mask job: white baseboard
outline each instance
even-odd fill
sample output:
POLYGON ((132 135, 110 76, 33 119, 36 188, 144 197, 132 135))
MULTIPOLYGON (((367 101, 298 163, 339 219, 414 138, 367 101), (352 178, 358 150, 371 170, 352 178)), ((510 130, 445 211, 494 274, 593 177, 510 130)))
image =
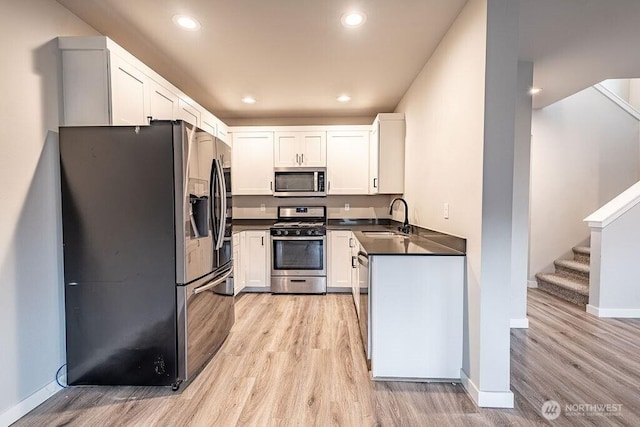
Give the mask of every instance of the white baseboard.
POLYGON ((530 288, 538 288, 538 284, 536 280, 527 280, 527 287, 530 288))
POLYGON ((640 318, 640 309, 630 309, 600 308, 589 304, 585 307, 587 312, 598 317, 605 318, 640 318))
POLYGON ((499 408, 514 408, 514 396, 511 391, 495 392, 480 391, 462 369, 460 373, 461 377, 461 382, 464 388, 474 401, 478 407, 499 408))
POLYGON ((523 329, 528 329, 529 327, 529 322, 528 318, 514 318, 510 319, 510 328, 523 329))
POLYGON ((53 381, 23 400, 7 410, 0 415, 0 426, 8 426, 15 422, 32 410, 44 402, 49 398, 62 389, 55 381, 53 381))

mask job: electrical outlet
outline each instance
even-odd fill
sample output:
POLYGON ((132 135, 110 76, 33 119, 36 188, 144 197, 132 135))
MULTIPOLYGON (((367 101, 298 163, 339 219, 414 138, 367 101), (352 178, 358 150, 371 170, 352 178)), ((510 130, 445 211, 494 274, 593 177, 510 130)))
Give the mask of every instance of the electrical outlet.
POLYGON ((444 219, 449 219, 449 203, 444 203, 443 215, 444 219))
POLYGON ((266 207, 264 203, 262 204, 260 204, 260 210, 261 212, 265 212, 266 211, 266 207))
POLYGON ((350 209, 350 205, 349 203, 345 203, 344 209, 345 211, 349 211, 350 209))

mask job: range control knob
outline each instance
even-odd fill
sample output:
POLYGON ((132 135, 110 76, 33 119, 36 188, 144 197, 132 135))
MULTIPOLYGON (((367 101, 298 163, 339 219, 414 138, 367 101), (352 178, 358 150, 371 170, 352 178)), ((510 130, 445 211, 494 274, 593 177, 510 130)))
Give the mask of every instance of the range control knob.
POLYGON ((289 234, 288 230, 284 230, 283 233, 284 235, 288 235, 289 234))
POLYGON ((313 230, 309 229, 308 231, 307 229, 307 234, 310 235, 311 235, 315 232, 313 230))
POLYGON ((277 235, 281 235, 282 233, 282 231, 280 230, 275 230, 274 234, 277 235))
POLYGON ((298 235, 300 235, 300 230, 296 230, 295 234, 298 235))

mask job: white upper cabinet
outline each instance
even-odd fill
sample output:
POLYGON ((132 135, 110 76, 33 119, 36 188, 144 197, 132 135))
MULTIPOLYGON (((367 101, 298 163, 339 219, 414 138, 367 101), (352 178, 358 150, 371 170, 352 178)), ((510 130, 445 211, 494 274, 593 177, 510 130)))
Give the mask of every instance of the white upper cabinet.
POLYGON ((178 102, 178 96, 171 91, 165 88, 155 81, 151 81, 150 108, 149 114, 153 120, 175 120, 177 116, 178 102))
POLYGON ((322 167, 326 166, 326 132, 322 131, 279 131, 275 133, 274 156, 274 167, 322 167))
POLYGON ((232 132, 232 139, 232 195, 273 195, 273 180, 274 174, 273 167, 274 145, 273 132, 264 131, 260 132, 232 132))
POLYGON ((142 125, 148 123, 149 109, 149 103, 151 80, 139 70, 129 64, 121 58, 110 52, 110 77, 112 89, 111 109, 112 125, 142 125))
POLYGON ((212 135, 220 137, 218 129, 222 123, 212 114, 195 102, 190 100, 185 94, 121 47, 105 36, 93 36, 91 37, 58 37, 58 45, 61 52, 62 66, 63 125, 69 126, 96 125, 147 125, 150 119, 169 120, 181 119, 197 126, 205 126, 210 133, 213 128, 212 135), (207 124, 202 123, 203 117, 207 117, 207 124))
POLYGON ((404 192, 405 137, 405 121, 403 113, 380 113, 373 123, 371 136, 369 194, 400 194, 404 192))
POLYGON ((229 137, 229 133, 228 128, 226 124, 219 120, 217 120, 216 124, 217 136, 218 138, 229 145, 231 145, 231 141, 229 137))
POLYGON ((200 126, 201 116, 200 111, 182 99, 179 99, 178 106, 178 118, 195 126, 200 126))
POLYGON ((211 113, 207 112, 203 112, 201 116, 200 123, 199 127, 203 130, 209 133, 213 136, 217 136, 217 121, 215 117, 211 113))
POLYGON ((353 195, 369 193, 369 131, 362 130, 358 131, 327 131, 327 153, 328 195, 353 195))

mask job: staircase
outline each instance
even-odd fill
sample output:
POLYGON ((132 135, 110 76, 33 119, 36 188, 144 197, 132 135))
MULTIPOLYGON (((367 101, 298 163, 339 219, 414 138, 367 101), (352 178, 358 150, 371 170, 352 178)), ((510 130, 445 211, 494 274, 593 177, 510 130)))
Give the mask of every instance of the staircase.
POLYGON ((588 304, 589 299, 590 247, 573 247, 574 260, 565 260, 561 259, 554 261, 555 269, 555 273, 538 273, 536 276, 539 288, 547 292, 565 300, 580 306, 584 306, 588 304))

